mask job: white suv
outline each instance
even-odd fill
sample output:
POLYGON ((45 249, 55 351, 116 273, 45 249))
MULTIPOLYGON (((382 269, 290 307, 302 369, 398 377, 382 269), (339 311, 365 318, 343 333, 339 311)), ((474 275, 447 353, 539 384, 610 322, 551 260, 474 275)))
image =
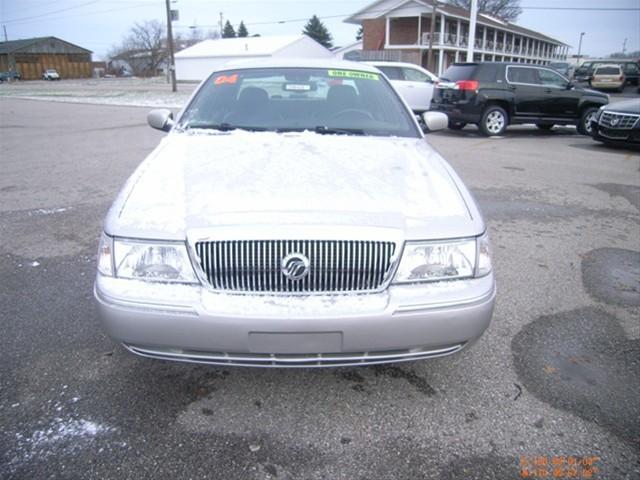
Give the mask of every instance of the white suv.
POLYGON ((417 113, 421 113, 429 109, 435 83, 439 79, 434 74, 423 68, 417 65, 409 63, 372 61, 370 62, 364 62, 377 68, 384 73, 412 110, 417 113))

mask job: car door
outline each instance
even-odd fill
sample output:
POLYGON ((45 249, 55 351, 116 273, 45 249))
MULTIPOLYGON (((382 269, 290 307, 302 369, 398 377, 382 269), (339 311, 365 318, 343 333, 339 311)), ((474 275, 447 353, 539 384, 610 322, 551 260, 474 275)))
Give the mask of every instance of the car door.
POLYGON ((545 99, 544 93, 539 82, 537 69, 533 67, 508 65, 507 68, 506 77, 509 88, 514 93, 514 108, 516 116, 527 117, 539 117, 542 113, 542 104, 545 99))
POLYGON ((430 76, 416 68, 406 67, 402 67, 402 71, 404 76, 407 91, 408 91, 409 98, 408 102, 413 110, 421 111, 425 111, 429 109, 431 100, 433 95, 434 85, 433 81, 430 76))
POLYGON ((541 111, 544 116, 560 118, 575 118, 578 114, 578 106, 580 94, 570 87, 570 81, 558 73, 550 69, 542 68, 537 68, 538 78, 542 88, 545 98, 541 106, 541 111))

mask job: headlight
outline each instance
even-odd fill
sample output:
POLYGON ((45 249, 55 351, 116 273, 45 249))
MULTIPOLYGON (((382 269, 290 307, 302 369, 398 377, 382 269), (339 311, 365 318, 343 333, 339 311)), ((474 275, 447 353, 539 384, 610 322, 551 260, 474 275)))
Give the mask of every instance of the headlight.
POLYGON ((406 283, 423 282, 480 277, 488 274, 491 270, 491 254, 488 236, 485 234, 478 238, 458 240, 433 242, 408 242, 405 246, 402 258, 394 279, 394 283, 406 283))
POLYGON ((113 245, 112 238, 103 233, 100 240, 98 251, 98 255, 97 268, 99 272, 103 275, 108 276, 113 276, 113 255, 112 257, 113 245))
POLYGON ((113 239, 103 234, 99 253, 98 270, 103 274, 121 278, 163 282, 186 283, 199 283, 197 279, 184 243, 178 242, 153 243, 144 241, 113 239))

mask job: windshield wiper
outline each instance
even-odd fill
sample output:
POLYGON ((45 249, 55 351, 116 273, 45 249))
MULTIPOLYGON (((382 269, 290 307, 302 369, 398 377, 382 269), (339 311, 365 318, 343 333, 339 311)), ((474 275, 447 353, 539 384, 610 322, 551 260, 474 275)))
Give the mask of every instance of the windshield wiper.
POLYGON ((203 123, 192 123, 188 124, 183 127, 185 130, 194 129, 211 129, 225 132, 234 130, 238 129, 252 131, 266 131, 267 129, 262 127, 246 126, 234 125, 224 122, 219 124, 203 123))
POLYGON ((315 133, 322 134, 333 134, 356 135, 365 135, 364 129, 346 128, 336 128, 324 126, 321 125, 314 128, 315 133))

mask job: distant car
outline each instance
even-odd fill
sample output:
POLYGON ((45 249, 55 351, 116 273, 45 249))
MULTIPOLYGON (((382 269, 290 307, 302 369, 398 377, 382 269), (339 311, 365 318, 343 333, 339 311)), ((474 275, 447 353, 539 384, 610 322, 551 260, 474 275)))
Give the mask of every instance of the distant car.
POLYGON ((634 99, 614 103, 600 108, 597 113, 592 122, 592 135, 595 140, 600 141, 608 145, 621 145, 625 146, 636 145, 640 145, 640 99, 634 99))
POLYGON ((555 62, 547 65, 550 68, 554 69, 554 70, 568 78, 572 78, 572 67, 569 63, 565 62, 555 62))
POLYGON ((9 70, 11 71, 0 72, 0 82, 16 80, 21 80, 21 76, 19 72, 13 70, 9 70))
POLYGON ((416 113, 421 113, 429 109, 431 100, 433 95, 434 86, 438 79, 436 75, 417 65, 409 63, 374 61, 364 62, 365 63, 374 66, 384 73, 412 110, 416 113))
POLYGON ((626 81, 622 67, 615 64, 605 65, 607 64, 597 66, 594 71, 591 79, 589 83, 592 88, 601 89, 613 89, 619 92, 623 92, 626 81))
POLYGON ((578 87, 554 70, 545 67, 518 63, 484 62, 480 63, 455 63, 445 71, 436 87, 430 109, 448 114, 450 129, 461 129, 468 123, 475 123, 485 136, 502 135, 510 124, 534 123, 541 130, 549 130, 555 125, 576 125, 578 132, 584 135, 591 135, 591 120, 599 107, 608 103, 608 95, 597 91, 578 87))
POLYGON ((52 80, 50 81, 56 80, 60 80, 60 76, 56 69, 48 69, 43 72, 42 77, 43 80, 52 80))

